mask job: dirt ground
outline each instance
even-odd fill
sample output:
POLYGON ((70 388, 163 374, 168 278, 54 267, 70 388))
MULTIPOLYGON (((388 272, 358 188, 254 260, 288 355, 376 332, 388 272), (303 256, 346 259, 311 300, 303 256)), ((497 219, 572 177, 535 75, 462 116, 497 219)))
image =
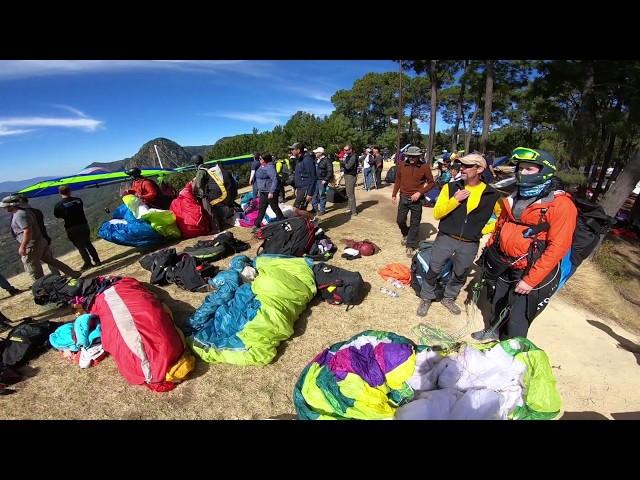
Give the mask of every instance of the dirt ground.
MULTIPOLYGON (((278 355, 272 364, 262 367, 243 367, 199 362, 190 379, 168 393, 154 393, 143 387, 129 385, 118 372, 111 357, 94 367, 82 370, 51 349, 22 369, 30 377, 15 386, 17 393, 0 398, 0 419, 241 419, 296 418, 291 395, 301 369, 324 347, 368 329, 389 330, 419 341, 414 328, 424 320, 414 315, 419 302, 412 290, 400 290, 400 298, 390 298, 380 292, 380 287, 389 286, 377 273, 378 269, 390 262, 411 263, 403 252, 389 186, 373 192, 356 191, 360 215, 350 222, 343 205, 331 206, 321 225, 336 244, 342 245, 342 238, 369 239, 383 249, 375 255, 351 261, 335 256, 331 263, 347 269, 358 270, 370 285, 368 296, 361 305, 349 310, 314 300, 296 323, 294 336, 281 344, 278 355)), ((640 338, 610 319, 599 316, 594 309, 579 306, 583 282, 589 280, 590 296, 610 285, 584 265, 532 325, 529 338, 549 355, 563 401, 563 419, 615 419, 640 418, 640 338)), ((100 240, 95 243, 105 265, 89 271, 89 275, 110 273, 131 276, 146 282, 150 276, 137 262, 141 255, 135 249, 119 246, 100 240)), ((483 326, 482 314, 475 306, 467 305, 460 316, 455 317, 437 302, 432 307, 425 322, 470 342, 469 334, 483 326)), ((62 322, 72 319, 71 311, 50 309, 35 305, 29 292, 8 298, 3 290, 0 294, 0 309, 8 318, 16 320, 28 315, 62 322)), ((173 309, 177 324, 182 324, 202 302, 207 294, 186 292, 172 285, 165 287, 150 287, 173 309)), ((434 239, 437 225, 430 209, 424 208, 421 229, 422 238, 434 239)), ((248 255, 254 255, 257 244, 248 230, 236 226, 232 230, 236 237, 253 245, 248 255)), ((15 286, 25 288, 31 283, 22 273, 11 280, 15 286)), ((61 258, 76 268, 82 263, 76 252, 61 258)), ((193 239, 176 244, 177 249, 196 243, 193 239)), ((222 269, 228 265, 229 258, 217 263, 222 269)))

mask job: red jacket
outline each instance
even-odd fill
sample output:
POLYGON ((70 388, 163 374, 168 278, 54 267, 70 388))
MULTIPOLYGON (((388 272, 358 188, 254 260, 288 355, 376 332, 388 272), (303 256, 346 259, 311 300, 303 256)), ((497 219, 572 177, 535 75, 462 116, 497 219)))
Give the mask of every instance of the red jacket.
POLYGON ((549 222, 549 229, 538 234, 538 240, 546 241, 546 247, 540 258, 536 261, 526 276, 521 279, 534 288, 555 268, 571 247, 577 220, 577 209, 570 195, 563 191, 555 191, 553 200, 544 202, 539 200, 528 206, 523 212, 519 223, 516 223, 512 211, 514 195, 502 199, 502 211, 496 223, 495 231, 486 245, 491 245, 499 233, 499 247, 504 254, 513 257, 526 256, 513 265, 513 269, 525 269, 527 265, 526 255, 533 239, 523 237, 523 232, 531 226, 537 225, 541 220, 542 209, 547 208, 543 221, 549 222))
POLYGON ((158 208, 157 203, 159 195, 159 188, 154 181, 146 178, 133 180, 132 188, 125 193, 133 194, 145 202, 150 207, 158 208))

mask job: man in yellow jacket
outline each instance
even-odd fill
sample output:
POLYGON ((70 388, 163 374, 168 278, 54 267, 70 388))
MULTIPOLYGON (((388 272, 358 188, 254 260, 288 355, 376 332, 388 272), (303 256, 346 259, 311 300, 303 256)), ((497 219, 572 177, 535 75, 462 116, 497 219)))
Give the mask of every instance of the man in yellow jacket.
POLYGON ((436 279, 450 258, 453 263, 453 270, 441 303, 452 313, 456 315, 462 313, 455 300, 463 286, 468 272, 476 256, 479 246, 479 241, 483 234, 487 223, 493 213, 500 214, 500 208, 498 203, 500 196, 499 192, 483 182, 480 177, 487 165, 484 158, 476 153, 459 158, 462 177, 461 181, 452 181, 444 185, 434 207, 434 218, 440 220, 438 233, 432 251, 431 260, 420 295, 421 301, 417 311, 417 316, 426 316, 432 301, 436 299, 436 279))

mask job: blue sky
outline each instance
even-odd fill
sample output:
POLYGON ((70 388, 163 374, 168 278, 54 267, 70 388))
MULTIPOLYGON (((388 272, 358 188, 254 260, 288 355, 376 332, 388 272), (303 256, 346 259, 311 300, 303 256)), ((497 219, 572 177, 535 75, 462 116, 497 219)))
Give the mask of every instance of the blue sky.
POLYGON ((0 181, 17 180, 39 176, 73 174, 92 162, 108 162, 134 155, 143 143, 157 137, 166 137, 182 145, 212 144, 221 137, 250 132, 254 126, 262 131, 284 123, 295 111, 302 110, 319 115, 327 115, 334 109, 329 97, 337 90, 351 88, 354 81, 369 72, 397 71, 397 64, 391 61, 263 61, 131 61, 30 61, 0 61, 0 181))

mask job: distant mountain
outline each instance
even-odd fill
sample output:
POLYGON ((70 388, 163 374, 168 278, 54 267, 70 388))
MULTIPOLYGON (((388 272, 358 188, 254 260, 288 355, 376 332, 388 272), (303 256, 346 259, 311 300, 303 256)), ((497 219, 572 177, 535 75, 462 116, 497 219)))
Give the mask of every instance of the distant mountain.
POLYGON ((21 189, 36 183, 39 182, 55 178, 58 178, 55 176, 45 176, 41 177, 36 177, 28 179, 22 180, 12 181, 0 182, 0 192, 15 192, 21 189))
POLYGON ((190 163, 191 156, 197 154, 202 155, 205 159, 212 145, 192 146, 187 146, 183 147, 171 140, 164 138, 156 138, 144 144, 134 156, 111 162, 95 162, 85 167, 100 167, 112 170, 121 170, 136 167, 160 167, 155 148, 156 146, 164 168, 173 168, 190 163))

